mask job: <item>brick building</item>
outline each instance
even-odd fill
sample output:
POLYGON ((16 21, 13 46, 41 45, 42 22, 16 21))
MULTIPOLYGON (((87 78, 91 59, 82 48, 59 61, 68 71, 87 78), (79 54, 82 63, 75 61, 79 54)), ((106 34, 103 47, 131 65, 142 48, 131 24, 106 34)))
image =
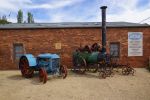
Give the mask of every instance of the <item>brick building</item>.
MULTIPOLYGON (((40 23, 30 24, 12 24, 0 25, 0 69, 17 69, 17 61, 20 55, 24 53, 30 53, 36 56, 41 53, 56 53, 60 54, 61 58, 61 62, 69 67, 71 67, 72 63, 72 52, 81 45, 92 44, 96 42, 101 43, 101 23, 95 22, 72 22, 66 23, 68 22, 64 23, 49 23, 45 24, 40 23)), ((150 26, 146 24, 129 23, 125 22, 108 22, 107 25, 107 51, 112 52, 114 49, 117 57, 121 59, 119 60, 124 63, 128 61, 135 67, 145 67, 148 63, 148 59, 150 55, 150 26), (143 47, 142 52, 143 52, 142 56, 128 56, 128 32, 142 32, 143 36, 143 47)))

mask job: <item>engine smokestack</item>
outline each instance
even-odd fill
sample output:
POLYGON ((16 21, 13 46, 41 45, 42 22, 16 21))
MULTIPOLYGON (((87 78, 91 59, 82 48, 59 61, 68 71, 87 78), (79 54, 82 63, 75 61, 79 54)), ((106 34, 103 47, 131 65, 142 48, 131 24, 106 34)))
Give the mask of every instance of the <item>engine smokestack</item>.
POLYGON ((100 8, 102 12, 102 53, 105 53, 106 51, 106 10, 107 6, 104 6, 100 7, 100 8))

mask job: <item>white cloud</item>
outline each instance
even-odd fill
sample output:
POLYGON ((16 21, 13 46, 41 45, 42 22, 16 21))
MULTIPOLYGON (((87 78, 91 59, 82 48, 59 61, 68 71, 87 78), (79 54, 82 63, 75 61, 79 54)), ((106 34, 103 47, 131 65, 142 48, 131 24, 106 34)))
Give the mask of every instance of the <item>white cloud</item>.
POLYGON ((27 5, 32 3, 31 0, 0 0, 0 13, 4 12, 7 13, 7 11, 11 11, 14 12, 18 10, 18 9, 25 8, 27 5))
MULTIPOLYGON (((62 8, 67 6, 71 6, 73 5, 81 2, 85 0, 52 0, 45 2, 47 3, 37 4, 32 2, 32 0, 0 0, 0 16, 5 15, 9 16, 8 15, 8 14, 13 13, 17 14, 17 12, 20 8, 21 9, 26 13, 26 10, 39 9, 55 9, 62 8)), ((54 16, 53 19, 53 21, 59 22, 60 21, 64 18, 62 17, 67 15, 61 14, 56 14, 59 16, 54 16)), ((7 18, 10 20, 8 21, 15 22, 16 22, 16 16, 14 17, 15 16, 11 16, 11 18, 7 18)), ((40 21, 41 23, 42 19, 37 19, 39 23, 40 21)), ((25 20, 27 16, 24 16, 25 20)), ((43 21, 45 21, 44 18, 43 21)), ((47 13, 49 13, 48 11, 47 13)))
MULTIPOLYGON (((138 11, 134 10, 128 11, 128 10, 119 15, 114 15, 116 14, 110 15, 107 16, 108 21, 123 21, 134 22, 138 23, 147 18, 150 17, 150 9, 148 9, 144 11, 138 11)), ((147 22, 146 19, 145 22, 147 22)))
MULTIPOLYGON (((110 3, 112 4, 111 6, 115 7, 117 5, 123 8, 124 10, 119 14, 114 14, 116 13, 112 14, 108 14, 107 19, 109 21, 121 21, 134 22, 138 23, 144 19, 148 18, 149 16, 150 18, 150 2, 146 5, 148 6, 147 9, 140 10, 137 6, 137 2, 140 0, 122 0, 121 3, 116 3, 120 1, 119 0, 112 0, 117 2, 110 3)), ((149 23, 149 20, 145 21, 142 23, 149 23)), ((107 0, 109 1, 111 0, 107 0)))
MULTIPOLYGON (((19 9, 23 9, 25 12, 29 10, 36 9, 44 9, 48 11, 46 12, 49 18, 44 19, 40 18, 36 19, 36 17, 35 16, 35 21, 38 22, 63 22, 67 21, 76 22, 82 22, 101 21, 101 12, 99 8, 99 7, 103 5, 107 5, 108 6, 107 11, 107 21, 122 21, 133 22, 137 22, 137 23, 149 17, 150 17, 150 1, 146 6, 148 7, 143 7, 142 11, 141 9, 137 7, 137 3, 139 0, 96 0, 91 0, 91 5, 89 6, 86 5, 85 1, 86 2, 90 2, 89 0, 48 0, 50 1, 47 0, 46 3, 36 4, 38 3, 33 3, 32 0, 0 0, 0 16, 5 15, 9 15, 10 12, 14 14, 17 14, 17 12, 19 9), (79 10, 80 6, 82 8, 83 5, 83 9, 87 9, 88 10, 83 10, 83 12, 79 10), (68 9, 63 9, 64 7, 68 7, 68 9), (54 10, 54 12, 49 11, 51 10, 54 10), (82 2, 85 3, 85 4, 82 4, 82 2), (80 5, 81 3, 82 5, 82 6, 80 5), (78 10, 80 11, 76 11, 77 10, 78 10)), ((10 16, 9 20, 13 22, 15 22, 16 16, 10 16)), ((143 21, 143 23, 149 23, 150 25, 150 19, 148 20, 143 21)))
MULTIPOLYGON (((66 11, 62 12, 58 12, 54 14, 54 15, 50 13, 49 16, 51 16, 50 20, 49 18, 49 22, 59 22, 70 21, 77 22, 81 21, 82 22, 87 21, 85 22, 97 21, 101 21, 101 12, 99 8, 99 6, 107 5, 108 6, 107 11, 107 20, 108 22, 119 21, 133 22, 138 23, 144 19, 150 17, 150 8, 150 3, 146 5, 149 6, 149 8, 142 10, 141 11, 138 7, 137 9, 137 4, 138 0, 122 0, 120 3, 120 0, 103 0, 103 2, 97 0, 96 4, 91 10, 90 6, 87 10, 87 12, 83 12, 84 14, 84 16, 78 16, 71 12, 66 11), (120 13, 113 11, 112 12, 114 13, 108 13, 112 10, 116 9, 119 8, 120 8, 120 13), (94 16, 89 18, 86 18, 90 16, 94 16)), ((143 23, 149 23, 150 25, 150 19, 148 20, 141 22, 143 23)))
POLYGON ((38 9, 42 8, 40 9, 55 9, 60 8, 66 6, 71 6, 79 2, 82 2, 84 0, 53 0, 55 1, 44 3, 46 4, 37 4, 39 5, 33 4, 28 7, 29 8, 34 9, 38 8, 38 9))
POLYGON ((84 0, 54 0, 46 2, 47 3, 39 4, 33 3, 32 0, 0 0, 0 12, 6 12, 7 10, 11 11, 10 10, 15 12, 16 10, 21 9, 38 9, 36 8, 41 9, 53 9, 60 8, 66 6, 73 6, 71 5, 75 4, 79 2, 81 2, 84 0))

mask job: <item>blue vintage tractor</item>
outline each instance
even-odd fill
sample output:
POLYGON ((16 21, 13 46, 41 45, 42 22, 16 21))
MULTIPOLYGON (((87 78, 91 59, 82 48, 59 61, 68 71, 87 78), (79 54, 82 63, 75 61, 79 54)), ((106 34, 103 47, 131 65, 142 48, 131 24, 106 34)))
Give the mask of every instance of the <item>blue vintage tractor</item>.
POLYGON ((66 78, 67 74, 67 67, 64 65, 60 65, 60 59, 59 55, 55 54, 45 53, 47 54, 40 54, 36 57, 35 57, 31 54, 25 54, 20 57, 19 64, 19 68, 21 71, 22 76, 26 78, 30 78, 33 77, 34 73, 34 71, 39 71, 39 78, 41 82, 46 83, 47 81, 47 75, 50 74, 48 75, 53 75, 57 74, 63 77, 64 78, 66 78))

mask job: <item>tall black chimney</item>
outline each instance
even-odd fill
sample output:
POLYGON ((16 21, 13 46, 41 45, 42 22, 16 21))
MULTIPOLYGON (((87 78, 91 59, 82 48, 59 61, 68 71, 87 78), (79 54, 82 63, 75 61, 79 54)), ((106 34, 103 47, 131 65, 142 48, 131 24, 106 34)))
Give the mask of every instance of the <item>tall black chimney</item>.
POLYGON ((100 7, 102 11, 102 53, 105 53, 106 51, 106 10, 107 6, 104 6, 100 7))

